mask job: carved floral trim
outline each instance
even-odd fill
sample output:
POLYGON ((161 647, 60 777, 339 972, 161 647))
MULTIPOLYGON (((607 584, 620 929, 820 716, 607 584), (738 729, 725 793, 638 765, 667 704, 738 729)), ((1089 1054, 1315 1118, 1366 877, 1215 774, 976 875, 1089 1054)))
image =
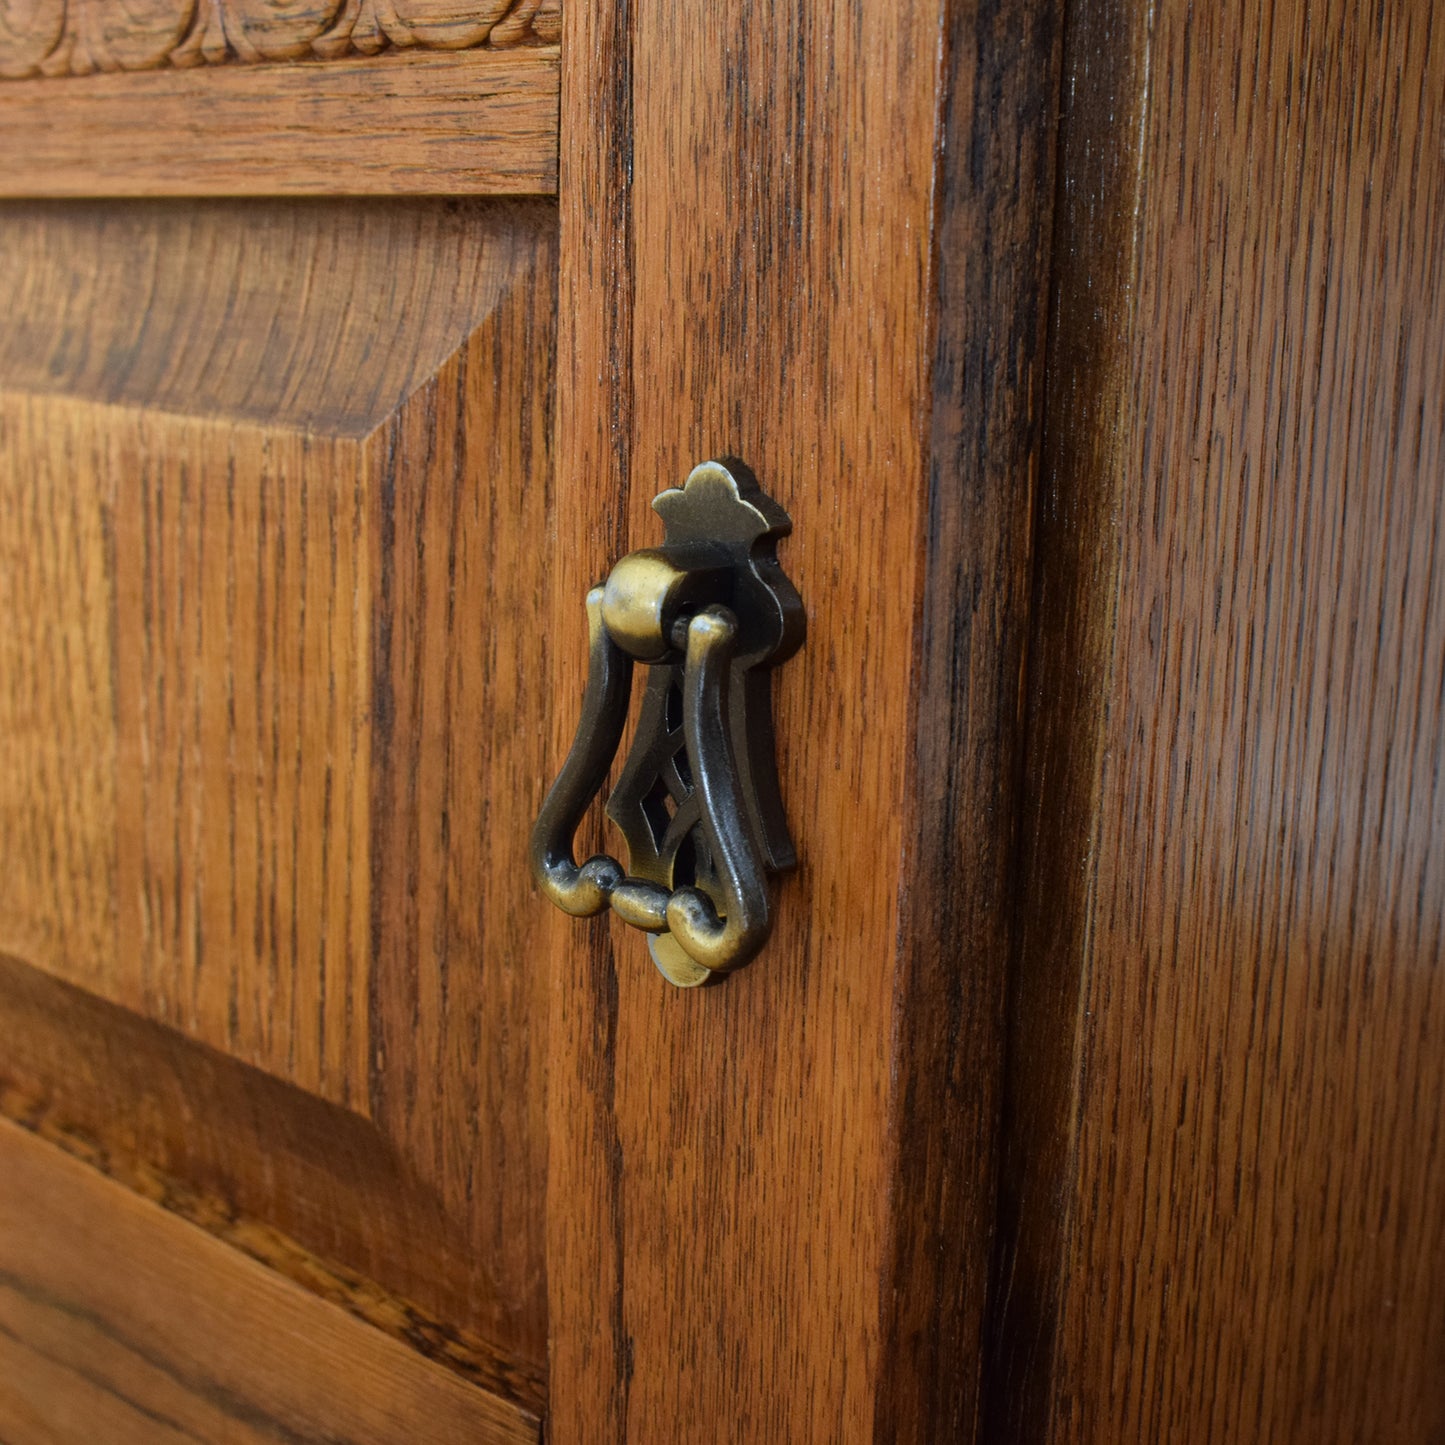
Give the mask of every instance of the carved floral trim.
POLYGON ((560 27, 558 0, 119 0, 0 0, 0 77, 55 76, 240 62, 269 62, 375 54, 393 48, 461 49, 555 42, 560 27))

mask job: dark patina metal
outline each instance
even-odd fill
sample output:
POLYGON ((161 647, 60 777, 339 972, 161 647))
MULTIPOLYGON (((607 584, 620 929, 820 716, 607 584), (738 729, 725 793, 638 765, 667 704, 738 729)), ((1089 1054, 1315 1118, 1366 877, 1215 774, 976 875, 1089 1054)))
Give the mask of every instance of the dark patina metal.
POLYGON ((683 987, 695 985, 751 961, 772 928, 767 875, 794 867, 795 855, 781 804, 772 729, 770 669, 799 649, 804 629, 802 604, 776 559, 776 541, 791 530, 790 520, 742 464, 730 459, 696 466, 681 489, 666 490, 652 503, 667 527, 663 546, 629 554, 587 598, 590 644, 589 675, 577 737, 532 831, 533 872, 544 892, 566 912, 581 917, 608 909, 648 933, 653 958, 666 977, 683 987), (628 846, 629 869, 603 853, 579 865, 572 852, 575 830, 606 778, 624 730, 633 662, 651 669, 634 740, 606 811, 628 846))

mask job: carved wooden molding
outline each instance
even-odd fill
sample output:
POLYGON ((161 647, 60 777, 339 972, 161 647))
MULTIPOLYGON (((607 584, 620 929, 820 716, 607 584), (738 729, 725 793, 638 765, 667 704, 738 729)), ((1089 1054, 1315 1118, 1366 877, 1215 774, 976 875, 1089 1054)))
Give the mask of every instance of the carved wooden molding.
POLYGON ((95 71, 127 71, 236 62, 275 62, 374 54, 390 48, 467 49, 485 45, 496 47, 556 41, 559 28, 559 0, 132 0, 122 5, 110 0, 0 0, 0 77, 84 75, 95 71))

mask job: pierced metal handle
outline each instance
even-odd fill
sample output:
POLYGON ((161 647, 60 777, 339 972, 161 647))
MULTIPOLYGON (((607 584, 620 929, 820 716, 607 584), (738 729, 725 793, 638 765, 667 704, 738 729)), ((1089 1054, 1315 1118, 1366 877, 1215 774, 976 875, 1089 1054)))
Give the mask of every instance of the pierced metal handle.
POLYGON ((665 544, 624 557, 586 599, 591 662, 577 735, 532 832, 532 871, 545 894, 569 915, 586 917, 608 909, 649 935, 650 952, 662 973, 678 986, 694 986, 752 960, 772 929, 767 874, 792 867, 796 861, 780 802, 773 745, 769 669, 796 651, 803 638, 802 604, 775 558, 776 541, 792 529, 786 513, 763 493, 747 468, 731 460, 698 465, 681 488, 665 491, 652 503, 666 524, 665 544), (572 841, 583 816, 604 783, 624 731, 634 661, 649 664, 649 680, 630 754, 605 810, 628 844, 630 871, 606 853, 577 864, 572 841))

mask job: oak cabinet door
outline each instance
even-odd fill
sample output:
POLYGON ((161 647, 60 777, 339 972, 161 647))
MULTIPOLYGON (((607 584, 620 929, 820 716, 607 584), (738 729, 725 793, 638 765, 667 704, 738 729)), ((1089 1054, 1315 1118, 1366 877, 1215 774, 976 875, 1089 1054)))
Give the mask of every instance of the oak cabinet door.
MULTIPOLYGON (((951 85, 931 62, 944 6, 766 14, 747 36, 750 93, 682 59, 726 55, 737 19, 698 8, 578 6, 556 27, 545 6, 258 6, 235 1, 178 12, 174 34, 97 5, 41 6, 5 19, 0 117, 14 143, 0 260, 12 313, 0 356, 4 420, 3 674, 0 935, 12 1295, 5 1435, 149 1437, 159 1418, 202 1438, 280 1430, 408 1440, 470 1426, 572 1439, 836 1439, 971 1428, 986 1276, 1017 698, 1026 621, 1029 468, 1042 356, 1047 133, 1030 118, 1048 81, 1050 29, 1041 7, 1006 88, 1006 123, 978 143, 1015 181, 988 199, 930 144, 951 85), (742 456, 797 523, 783 560, 810 608, 809 646, 776 689, 785 798, 803 853, 763 959, 726 987, 675 994, 618 919, 579 925, 550 913, 527 881, 526 834, 577 715, 586 591, 621 553, 658 540, 649 500, 707 456, 742 456), (993 227, 1015 252, 991 292, 937 266, 939 187, 952 237, 993 227), (977 335, 989 334, 1020 380, 1001 408, 979 383, 939 386, 977 335), (983 465, 975 526, 946 481, 973 458, 983 465), (403 1374, 393 1416, 354 1380, 403 1374), (440 1370, 451 1412, 407 1414, 440 1370), (94 1330, 122 1341, 96 1362, 94 1330)), ((958 77, 995 65, 993 45, 958 56, 958 77)))
MULTIPOLYGON (((1444 32, 1416 0, 1066 6, 1056 1, 391 0, 0 4, 0 963, 0 1440, 33 1441, 1076 1442, 1433 1442, 1445 1428, 1441 757, 1445 734, 1445 289, 1444 32), (622 555, 663 539, 651 501, 707 458, 740 457, 793 520, 779 555, 807 610, 807 642, 774 679, 779 775, 799 867, 775 885, 773 935, 757 960, 716 987, 673 989, 621 917, 563 918, 529 881, 528 832, 575 729, 588 663, 584 597, 622 555)), ((598 808, 580 843, 622 851, 598 808)))

